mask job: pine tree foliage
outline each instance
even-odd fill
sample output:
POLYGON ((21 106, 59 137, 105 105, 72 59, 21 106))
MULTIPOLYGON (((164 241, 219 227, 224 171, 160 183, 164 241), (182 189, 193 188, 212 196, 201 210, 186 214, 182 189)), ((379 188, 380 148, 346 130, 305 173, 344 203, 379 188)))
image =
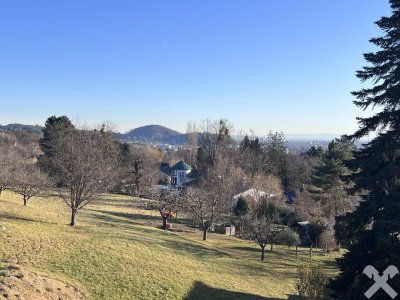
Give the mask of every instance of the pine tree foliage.
POLYGON ((333 140, 329 145, 327 150, 322 157, 322 164, 316 167, 313 173, 312 180, 313 188, 309 190, 312 194, 314 199, 321 202, 321 206, 325 217, 338 216, 350 211, 354 208, 354 197, 352 197, 347 194, 347 189, 351 186, 342 179, 351 173, 346 164, 351 159, 356 148, 352 141, 344 137, 342 138, 333 140))
MULTIPOLYGON (((384 31, 384 36, 371 39, 372 43, 379 47, 378 52, 365 54, 365 59, 370 64, 356 74, 363 81, 372 80, 372 86, 353 93, 357 99, 354 103, 363 109, 372 107, 379 109, 373 116, 365 118, 359 118, 359 128, 352 138, 360 138, 371 132, 378 131, 377 136, 360 150, 355 155, 352 168, 355 172, 352 178, 355 184, 354 190, 363 193, 363 199, 356 211, 339 220, 341 234, 347 233, 346 240, 352 242, 349 246, 349 251, 338 261, 341 272, 339 277, 332 282, 332 287, 335 291, 335 297, 343 299, 362 299, 365 293, 373 282, 363 274, 363 269, 368 265, 372 265, 382 273, 389 265, 400 267, 400 109, 400 0, 391 0, 392 16, 384 17, 375 23, 384 31)), ((400 275, 388 279, 388 284, 400 294, 400 275)), ((389 296, 381 288, 371 299, 385 299, 389 296)))
POLYGON ((400 80, 400 70, 399 66, 400 62, 400 1, 396 0, 391 0, 390 3, 393 14, 389 17, 383 17, 375 23, 384 31, 385 36, 370 39, 369 41, 381 49, 377 52, 364 54, 364 58, 370 65, 357 72, 357 77, 363 81, 372 80, 373 86, 369 88, 362 89, 352 93, 357 98, 353 103, 364 110, 368 108, 381 108, 381 111, 370 117, 362 118, 358 118, 360 126, 359 130, 354 135, 354 137, 362 137, 366 135, 370 132, 378 129, 397 128, 400 126, 399 110, 400 80))

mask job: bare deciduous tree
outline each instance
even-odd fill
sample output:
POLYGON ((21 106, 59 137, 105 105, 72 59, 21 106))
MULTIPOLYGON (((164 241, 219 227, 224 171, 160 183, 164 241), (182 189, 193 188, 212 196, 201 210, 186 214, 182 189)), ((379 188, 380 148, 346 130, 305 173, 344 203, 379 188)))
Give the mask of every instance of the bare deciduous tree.
POLYGON ((113 183, 112 177, 113 173, 114 160, 109 152, 110 145, 107 141, 107 136, 100 131, 78 130, 72 130, 65 135, 55 153, 53 158, 53 162, 55 169, 55 178, 59 195, 71 209, 71 220, 70 225, 75 226, 77 212, 94 200, 99 193, 107 191, 113 183))
POLYGON ((5 189, 11 189, 15 192, 23 196, 24 205, 26 205, 28 200, 32 197, 37 195, 47 187, 47 177, 39 171, 36 163, 39 152, 37 141, 26 137, 27 136, 18 137, 18 135, 13 133, 1 133, 0 138, 0 193, 5 189), (22 143, 18 141, 22 139, 22 143))
POLYGON ((232 197, 244 189, 245 183, 245 176, 240 168, 236 168, 233 162, 233 159, 228 156, 216 158, 214 165, 208 172, 205 178, 203 178, 201 183, 199 183, 197 188, 190 188, 188 191, 188 203, 187 203, 189 210, 197 219, 201 220, 203 227, 203 240, 206 240, 207 236, 207 231, 216 221, 228 218, 232 218, 233 214, 232 197))
POLYGON ((10 188, 11 186, 12 174, 11 175, 12 169, 12 164, 13 162, 12 153, 9 147, 0 147, 0 195, 5 190, 10 188))
POLYGON ((14 171, 12 174, 13 178, 12 181, 12 189, 14 192, 23 196, 23 205, 26 206, 28 201, 33 197, 44 193, 49 186, 49 181, 47 175, 41 172, 36 164, 29 161, 24 161, 18 163, 15 167, 14 171))
POLYGON ((274 236, 273 225, 273 221, 271 218, 264 216, 252 218, 247 221, 246 227, 248 231, 248 235, 250 239, 254 240, 260 246, 261 250, 261 260, 264 261, 265 259, 265 248, 267 244, 272 242, 274 236))
POLYGON ((304 220, 321 219, 323 218, 321 203, 315 200, 306 190, 305 192, 298 195, 296 200, 295 203, 295 210, 298 215, 304 220))
POLYGON ((192 188, 188 190, 187 199, 187 207, 190 213, 195 217, 202 222, 203 240, 207 240, 207 232, 209 229, 224 212, 226 212, 226 207, 225 203, 221 202, 219 198, 214 196, 211 192, 201 188, 192 188))
POLYGON ((187 141, 188 147, 187 152, 187 156, 185 159, 188 163, 194 165, 196 164, 196 160, 198 147, 199 133, 195 122, 188 122, 187 129, 187 141))
POLYGON ((201 152, 204 157, 203 157, 209 165, 214 166, 218 155, 220 154, 222 149, 225 149, 232 143, 231 136, 233 129, 233 125, 229 121, 222 119, 218 121, 214 121, 206 120, 202 122, 199 128, 201 132, 199 141, 200 143, 201 152))
POLYGON ((256 242, 260 246, 261 250, 261 260, 264 261, 265 257, 265 248, 267 244, 272 244, 276 233, 276 229, 274 225, 279 222, 280 217, 278 212, 275 210, 267 211, 267 209, 274 206, 268 205, 268 199, 261 199, 261 200, 252 212, 249 218, 246 223, 246 232, 247 238, 256 242))
POLYGON ((257 174, 254 176, 249 178, 248 186, 264 192, 268 194, 272 194, 280 198, 282 198, 283 194, 284 194, 282 184, 280 179, 273 175, 257 174))
POLYGON ((152 195, 156 201, 156 205, 159 212, 163 220, 163 224, 162 228, 167 230, 167 220, 174 215, 176 216, 176 214, 183 204, 184 195, 182 191, 182 193, 174 193, 167 191, 158 191, 152 195))

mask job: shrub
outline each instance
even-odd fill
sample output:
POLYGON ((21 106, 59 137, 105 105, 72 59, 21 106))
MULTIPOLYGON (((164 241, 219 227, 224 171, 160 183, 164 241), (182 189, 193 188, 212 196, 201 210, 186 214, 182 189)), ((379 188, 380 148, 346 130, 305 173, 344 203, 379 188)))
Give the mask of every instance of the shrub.
POLYGON ((245 198, 241 197, 240 196, 237 202, 237 203, 234 208, 234 214, 239 217, 245 216, 249 211, 249 206, 245 198))
POLYGON ((295 232, 289 229, 284 229, 276 234, 273 240, 275 244, 285 245, 289 247, 296 246, 300 244, 300 240, 299 235, 295 232))
POLYGON ((326 276, 324 274, 323 269, 319 266, 312 265, 308 265, 304 267, 299 267, 297 273, 297 279, 295 284, 297 292, 302 299, 309 299, 313 300, 320 299, 324 299, 324 291, 327 280, 326 276))

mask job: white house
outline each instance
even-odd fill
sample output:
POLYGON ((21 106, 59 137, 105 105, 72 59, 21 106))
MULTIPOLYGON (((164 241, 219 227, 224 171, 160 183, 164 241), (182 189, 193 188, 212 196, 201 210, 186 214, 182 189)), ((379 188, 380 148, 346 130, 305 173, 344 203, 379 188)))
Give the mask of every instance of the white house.
POLYGON ((162 173, 170 178, 169 182, 172 189, 177 189, 181 188, 186 184, 193 180, 194 178, 194 171, 191 166, 182 161, 179 161, 178 163, 171 167, 170 168, 168 164, 164 164, 159 168, 162 173))

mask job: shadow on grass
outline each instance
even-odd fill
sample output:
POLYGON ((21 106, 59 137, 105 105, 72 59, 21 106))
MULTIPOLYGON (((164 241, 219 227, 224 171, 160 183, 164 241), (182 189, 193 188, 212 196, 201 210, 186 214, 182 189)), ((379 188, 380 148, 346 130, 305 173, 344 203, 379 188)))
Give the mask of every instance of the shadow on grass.
POLYGON ((180 252, 184 255, 196 256, 198 258, 204 258, 209 259, 210 257, 215 258, 228 257, 232 257, 229 253, 217 249, 213 247, 206 247, 200 243, 191 241, 191 242, 182 241, 181 239, 177 238, 172 240, 163 240, 161 245, 166 247, 170 249, 175 253, 180 252))
MULTIPOLYGON (((103 221, 107 221, 109 222, 122 224, 123 223, 129 224, 148 225, 149 222, 162 225, 162 220, 161 216, 148 215, 137 213, 130 213, 116 212, 101 210, 91 209, 87 209, 88 211, 100 213, 103 215, 92 215, 96 218, 102 219, 103 221), (121 218, 127 219, 125 220, 119 218, 121 218)), ((182 225, 186 225, 190 222, 186 219, 182 218, 181 219, 169 221, 170 223, 182 225)))
POLYGON ((103 198, 97 201, 96 204, 109 206, 114 207, 134 208, 143 209, 146 207, 147 201, 139 199, 133 199, 128 197, 126 198, 121 198, 117 199, 111 198, 103 198))
MULTIPOLYGON (((213 288, 199 281, 196 281, 188 295, 185 298, 185 300, 197 300, 201 299, 214 300, 212 299, 219 300, 266 300, 279 299, 277 298, 263 297, 261 296, 247 293, 231 291, 217 288, 213 288)), ((293 300, 299 298, 293 295, 288 295, 288 299, 293 300)))
POLYGON ((243 251, 254 252, 261 253, 261 249, 259 248, 248 246, 238 246, 236 247, 232 247, 232 249, 237 250, 243 251))
POLYGON ((8 214, 0 214, 0 220, 4 219, 13 220, 29 222, 39 223, 48 224, 58 224, 58 223, 42 221, 42 220, 33 219, 22 217, 17 216, 8 214))
POLYGON ((119 228, 126 229, 130 230, 134 228, 139 231, 142 232, 146 232, 151 233, 151 230, 149 229, 146 230, 147 225, 150 225, 142 222, 138 222, 138 220, 134 220, 132 219, 115 217, 111 215, 108 214, 108 212, 104 212, 93 210, 87 210, 88 213, 89 211, 88 217, 92 219, 95 223, 104 225, 106 227, 119 228), (136 226, 141 226, 137 228, 136 226))
POLYGON ((124 218, 132 220, 141 220, 158 222, 162 223, 162 220, 160 216, 147 215, 135 213, 130 213, 116 212, 100 210, 90 210, 93 211, 98 212, 104 214, 110 215, 116 217, 124 218))
POLYGON ((156 221, 161 224, 161 217, 153 216, 148 216, 137 214, 104 211, 100 210, 87 210, 95 213, 90 216, 101 222, 106 222, 108 226, 116 226, 129 229, 132 229, 132 226, 139 225, 140 227, 136 228, 131 234, 120 237, 121 239, 135 241, 143 244, 147 244, 152 247, 159 246, 169 249, 167 251, 179 252, 186 255, 208 258, 206 257, 228 257, 232 256, 228 252, 219 250, 212 247, 208 247, 200 243, 202 242, 186 241, 183 237, 172 232, 161 230, 157 231, 146 229, 146 225, 136 221, 146 218, 151 221, 156 221), (151 234, 145 238, 141 235, 145 233, 151 234), (159 235, 163 235, 164 237, 160 239, 159 235), (139 232, 142 233, 140 234, 134 234, 139 232))
POLYGON ((323 261, 324 265, 324 268, 330 270, 334 270, 338 269, 338 267, 336 259, 332 260, 327 260, 323 261))

